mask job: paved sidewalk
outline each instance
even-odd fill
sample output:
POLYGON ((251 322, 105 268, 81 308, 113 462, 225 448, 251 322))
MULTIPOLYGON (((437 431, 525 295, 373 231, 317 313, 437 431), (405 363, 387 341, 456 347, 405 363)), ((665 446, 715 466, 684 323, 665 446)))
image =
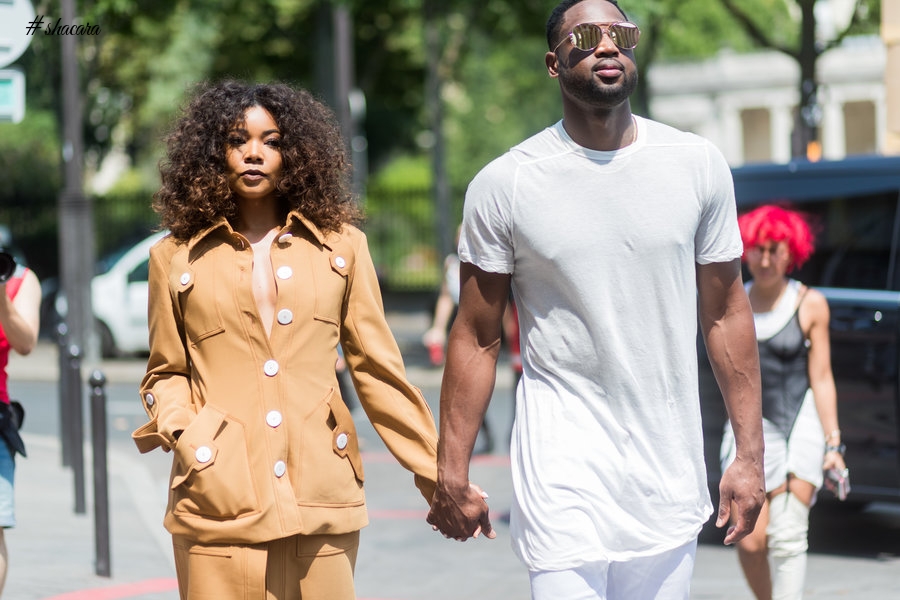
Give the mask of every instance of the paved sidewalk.
POLYGON ((85 448, 86 512, 75 514, 75 496, 72 469, 62 466, 60 445, 56 438, 25 433, 28 458, 18 458, 16 479, 17 527, 7 530, 6 539, 9 550, 9 573, 3 597, 14 600, 109 600, 121 598, 148 600, 176 600, 178 596, 169 538, 160 524, 166 496, 165 487, 154 489, 153 478, 141 461, 111 450, 108 455, 108 491, 110 530, 111 577, 96 575, 95 521, 90 447, 85 448))
MULTIPOLYGON (((177 600, 178 594, 170 537, 161 524, 167 496, 166 475, 172 456, 159 451, 143 455, 121 439, 108 445, 109 563, 110 576, 98 574, 91 447, 88 419, 84 422, 85 511, 76 514, 73 468, 63 466, 59 436, 30 432, 40 417, 30 411, 23 432, 29 456, 18 457, 16 478, 17 526, 5 532, 9 555, 9 570, 3 600, 177 600)), ((369 494, 373 525, 366 529, 357 580, 362 589, 380 589, 382 582, 397 581, 395 568, 386 565, 381 553, 368 547, 400 533, 428 540, 445 552, 454 548, 424 524, 426 506, 412 484, 411 478, 385 450, 362 414, 359 433, 367 445, 364 460, 373 482, 369 494)), ((58 401, 59 349, 54 342, 42 340, 29 357, 11 356, 10 384, 18 390, 39 381, 54 397, 41 399, 54 410, 58 401)), ((427 313, 389 314, 399 344, 406 355, 410 377, 417 385, 435 391, 439 387, 441 370, 425 367, 420 337, 429 324, 427 313)), ((110 400, 108 404, 130 409, 144 419, 136 391, 146 368, 144 359, 82 362, 81 373, 86 381, 96 368, 103 372, 108 384, 134 390, 133 399, 110 400)), ((416 589, 398 590, 403 598, 417 598, 416 589)), ((508 461, 503 457, 493 468, 508 472, 508 461)), ((414 555, 417 550, 409 545, 405 550, 414 555)), ((84 400, 88 412, 90 397, 86 394, 84 400)))
MULTIPOLYGON (((17 527, 6 531, 10 568, 3 600, 178 600, 170 539, 162 525, 171 455, 158 451, 140 456, 126 435, 145 418, 136 392, 144 370, 143 360, 119 360, 82 365, 84 379, 97 367, 108 379, 110 418, 108 459, 110 522, 111 577, 97 576, 90 443, 85 444, 86 513, 74 513, 74 479, 72 469, 62 466, 58 437, 55 433, 57 408, 58 348, 44 340, 30 357, 12 357, 11 384, 18 392, 30 394, 24 435, 29 457, 17 460, 17 527)), ((507 519, 512 494, 509 461, 503 442, 492 454, 474 458, 470 476, 488 491, 498 540, 473 540, 462 544, 446 540, 423 523, 427 509, 410 476, 387 452, 362 413, 356 421, 363 447, 367 495, 371 524, 363 530, 356 574, 359 600, 526 600, 529 596, 527 572, 511 552, 507 519)), ((809 600, 897 600, 900 563, 899 552, 876 558, 837 554, 811 554, 806 589, 809 600)), ((741 575, 733 548, 725 548, 715 540, 707 540, 699 546, 692 587, 691 600, 752 600, 741 575)), ((430 322, 426 312, 388 314, 408 367, 409 380, 420 387, 437 417, 441 369, 430 368, 419 338, 430 322)), ((512 412, 511 373, 501 364, 488 417, 502 442, 510 425, 512 412)), ((886 516, 877 522, 887 541, 877 542, 890 552, 896 547, 891 532, 900 532, 900 515, 886 516)))

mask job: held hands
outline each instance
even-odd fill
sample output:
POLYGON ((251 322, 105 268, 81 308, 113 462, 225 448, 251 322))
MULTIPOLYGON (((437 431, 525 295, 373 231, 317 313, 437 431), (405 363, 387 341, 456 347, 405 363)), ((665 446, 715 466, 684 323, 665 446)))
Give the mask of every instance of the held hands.
POLYGON ((480 487, 472 483, 465 487, 451 490, 440 482, 434 495, 429 513, 426 520, 435 531, 441 531, 446 538, 452 538, 458 541, 466 541, 469 537, 476 538, 482 533, 489 539, 494 539, 496 534, 491 525, 488 513, 489 509, 485 500, 489 497, 480 487))
POLYGON ((753 531, 765 497, 765 484, 761 461, 747 461, 738 458, 724 471, 720 484, 720 500, 716 524, 720 528, 732 521, 732 525, 728 529, 724 541, 726 545, 734 544, 753 531))

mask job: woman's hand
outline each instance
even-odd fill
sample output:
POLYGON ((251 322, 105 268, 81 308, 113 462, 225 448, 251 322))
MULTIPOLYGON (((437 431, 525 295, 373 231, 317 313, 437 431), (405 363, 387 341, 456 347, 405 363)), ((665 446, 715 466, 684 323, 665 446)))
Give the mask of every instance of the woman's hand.
POLYGON ((846 469, 846 466, 843 455, 839 452, 835 450, 825 452, 823 463, 823 470, 826 471, 833 468, 840 470, 846 469))

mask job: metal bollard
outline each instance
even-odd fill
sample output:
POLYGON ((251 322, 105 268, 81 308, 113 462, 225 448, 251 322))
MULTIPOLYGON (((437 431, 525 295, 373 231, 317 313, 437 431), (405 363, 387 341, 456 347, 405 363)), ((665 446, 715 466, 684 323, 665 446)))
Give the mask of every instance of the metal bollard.
POLYGON ((68 368, 69 359, 67 345, 68 326, 63 322, 59 322, 56 329, 58 347, 58 371, 59 431, 61 446, 61 464, 65 467, 71 467, 71 437, 68 425, 72 420, 69 411, 71 404, 68 396, 69 392, 68 377, 70 372, 68 368))
POLYGON ((69 421, 68 425, 71 444, 71 465, 73 470, 75 497, 75 514, 86 514, 84 463, 83 398, 81 371, 81 348, 75 344, 70 344, 67 348, 68 361, 67 366, 68 373, 67 378, 69 413, 69 421))
POLYGON ((107 447, 107 420, 105 387, 106 379, 102 371, 94 370, 89 379, 91 390, 91 421, 93 460, 94 520, 95 528, 96 572, 98 576, 111 577, 110 555, 109 509, 108 494, 107 447))

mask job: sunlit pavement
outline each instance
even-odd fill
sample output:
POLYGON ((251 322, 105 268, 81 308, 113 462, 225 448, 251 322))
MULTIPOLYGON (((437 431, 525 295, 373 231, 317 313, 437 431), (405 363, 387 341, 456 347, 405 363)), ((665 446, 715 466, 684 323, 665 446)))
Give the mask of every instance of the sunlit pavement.
MULTIPOLYGON (((136 389, 144 368, 142 360, 118 360, 83 366, 85 380, 95 367, 107 376, 108 467, 110 519, 110 578, 95 574, 95 528, 88 407, 85 420, 86 512, 75 515, 73 470, 63 466, 59 441, 57 385, 58 357, 55 345, 44 341, 31 357, 13 359, 11 387, 29 410, 23 431, 30 456, 17 462, 17 527, 6 532, 11 564, 4 599, 21 600, 177 600, 170 538, 161 525, 166 498, 170 455, 158 451, 140 456, 129 439, 130 431, 145 420, 136 389)), ((507 364, 500 367, 488 419, 499 442, 491 454, 474 457, 470 477, 488 491, 497 540, 479 539, 461 543, 447 540, 424 522, 427 507, 408 473, 389 455, 360 410, 355 413, 362 446, 371 524, 363 530, 356 574, 359 600, 497 600, 529 598, 528 575, 510 548, 507 519, 512 491, 505 445, 513 415, 512 378, 507 364)), ((895 600, 900 597, 900 510, 893 506, 873 507, 850 517, 825 505, 813 509, 814 532, 805 595, 809 599, 895 600)), ((740 573, 733 548, 722 547, 717 532, 703 532, 692 585, 692 599, 753 600, 740 573)), ((428 314, 390 315, 395 333, 407 359, 410 380, 421 388, 437 417, 441 370, 429 367, 418 340, 428 325, 428 314)))

